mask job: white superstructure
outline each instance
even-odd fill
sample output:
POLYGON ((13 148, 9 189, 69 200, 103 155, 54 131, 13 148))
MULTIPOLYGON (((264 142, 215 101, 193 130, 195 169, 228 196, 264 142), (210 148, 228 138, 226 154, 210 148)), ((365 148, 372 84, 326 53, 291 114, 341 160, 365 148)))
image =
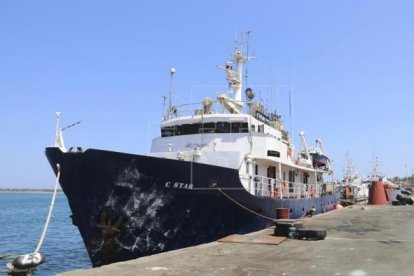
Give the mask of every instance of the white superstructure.
POLYGON ((323 173, 331 173, 331 169, 322 169, 313 167, 309 154, 304 158, 302 153, 295 157, 295 149, 288 134, 285 130, 280 115, 266 111, 260 103, 254 102, 254 95, 253 90, 249 88, 245 89, 246 99, 242 100, 242 66, 250 58, 243 55, 241 44, 234 54, 233 61, 218 67, 225 71, 230 91, 219 93, 214 101, 208 98, 203 99, 203 103, 169 107, 161 125, 161 135, 153 139, 150 156, 197 162, 225 167, 239 170, 240 177, 246 190, 256 195, 285 198, 316 197, 327 191, 322 178, 323 173))

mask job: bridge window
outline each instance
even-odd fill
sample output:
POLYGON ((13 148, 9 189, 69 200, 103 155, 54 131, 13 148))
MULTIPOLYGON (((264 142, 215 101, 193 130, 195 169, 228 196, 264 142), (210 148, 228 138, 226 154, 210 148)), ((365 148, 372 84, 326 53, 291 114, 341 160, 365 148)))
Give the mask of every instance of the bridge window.
POLYGON ((238 122, 235 122, 231 123, 231 133, 247 133, 248 131, 248 124, 246 123, 238 122))
POLYGON ((183 133, 183 129, 181 125, 177 125, 176 127, 175 125, 175 135, 182 135, 183 133))
POLYGON ((217 122, 216 133, 229 133, 230 131, 230 123, 226 122, 217 122))
POLYGON ((182 125, 182 127, 183 135, 190 134, 194 134, 192 133, 192 129, 193 129, 191 124, 186 124, 182 125))
POLYGON ((268 150, 267 153, 268 156, 279 157, 280 157, 280 152, 278 151, 268 150))
POLYGON ((201 123, 177 125, 175 126, 161 128, 161 136, 164 137, 174 136, 195 134, 202 133, 248 133, 248 123, 244 122, 235 122, 231 123, 227 122, 210 122, 208 123, 201 123))
POLYGON ((216 123, 212 122, 211 123, 207 123, 201 124, 200 131, 200 133, 215 133, 216 125, 216 123))
POLYGON ((173 136, 175 135, 174 131, 174 127, 164 127, 166 128, 162 128, 161 131, 162 137, 166 137, 173 136))

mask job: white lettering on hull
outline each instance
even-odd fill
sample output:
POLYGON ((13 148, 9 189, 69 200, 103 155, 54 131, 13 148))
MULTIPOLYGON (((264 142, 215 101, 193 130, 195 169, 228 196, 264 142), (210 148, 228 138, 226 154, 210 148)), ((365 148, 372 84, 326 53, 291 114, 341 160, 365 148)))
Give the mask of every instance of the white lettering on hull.
POLYGON ((180 182, 173 182, 169 181, 165 182, 165 188, 181 189, 185 189, 189 190, 193 189, 193 184, 191 184, 180 182))

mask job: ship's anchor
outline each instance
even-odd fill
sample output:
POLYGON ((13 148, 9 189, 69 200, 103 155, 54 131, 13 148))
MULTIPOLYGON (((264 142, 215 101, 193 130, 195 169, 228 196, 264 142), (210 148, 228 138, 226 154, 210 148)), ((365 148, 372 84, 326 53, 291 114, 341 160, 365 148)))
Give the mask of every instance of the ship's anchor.
POLYGON ((101 216, 101 220, 99 224, 97 226, 102 229, 102 233, 106 236, 112 237, 116 235, 120 232, 121 225, 124 220, 122 216, 119 216, 115 223, 111 223, 114 221, 112 220, 111 220, 107 214, 107 212, 103 212, 101 216))
POLYGON ((103 263, 110 263, 113 259, 113 253, 119 245, 118 236, 125 221, 124 216, 120 215, 116 218, 115 214, 112 214, 110 209, 109 211, 104 210, 101 215, 99 224, 96 226, 101 229, 102 233, 102 242, 100 247, 98 251, 102 251, 100 252, 103 263))

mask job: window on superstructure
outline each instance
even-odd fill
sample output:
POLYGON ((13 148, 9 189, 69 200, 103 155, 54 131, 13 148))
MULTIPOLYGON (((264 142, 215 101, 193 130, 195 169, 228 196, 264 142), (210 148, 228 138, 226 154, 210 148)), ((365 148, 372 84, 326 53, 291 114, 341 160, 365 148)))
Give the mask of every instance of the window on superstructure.
POLYGON ((235 122, 231 123, 227 122, 209 122, 207 123, 199 123, 178 125, 174 126, 161 128, 161 136, 164 137, 195 134, 204 133, 248 133, 248 123, 244 122, 235 122))
POLYGON ((191 124, 183 124, 182 127, 182 135, 186 135, 190 133, 192 128, 191 124))
POLYGON ((248 123, 244 122, 242 123, 241 124, 241 128, 239 130, 240 133, 248 133, 249 131, 248 127, 248 123))
POLYGON ((268 156, 276 157, 280 157, 280 152, 278 151, 268 150, 267 153, 268 156))
POLYGON ((175 125, 175 135, 179 136, 177 135, 183 135, 183 130, 181 125, 177 125, 176 127, 175 125))
POLYGON ((197 123, 196 124, 192 124, 192 129, 190 134, 199 134, 200 132, 200 130, 201 124, 197 123))
POLYGON ((248 131, 248 125, 247 123, 237 122, 232 122, 231 125, 231 133, 247 133, 248 131))
POLYGON ((209 122, 211 123, 207 123, 201 124, 200 131, 200 133, 215 133, 216 127, 216 123, 214 122, 209 122))
POLYGON ((229 133, 230 131, 230 123, 226 122, 217 122, 216 133, 229 133))
POLYGON ((241 128, 241 123, 237 122, 233 122, 232 124, 231 122, 231 133, 239 133, 241 128))
POLYGON ((176 135, 174 133, 174 127, 165 127, 161 129, 161 133, 162 137, 167 137, 176 135))

